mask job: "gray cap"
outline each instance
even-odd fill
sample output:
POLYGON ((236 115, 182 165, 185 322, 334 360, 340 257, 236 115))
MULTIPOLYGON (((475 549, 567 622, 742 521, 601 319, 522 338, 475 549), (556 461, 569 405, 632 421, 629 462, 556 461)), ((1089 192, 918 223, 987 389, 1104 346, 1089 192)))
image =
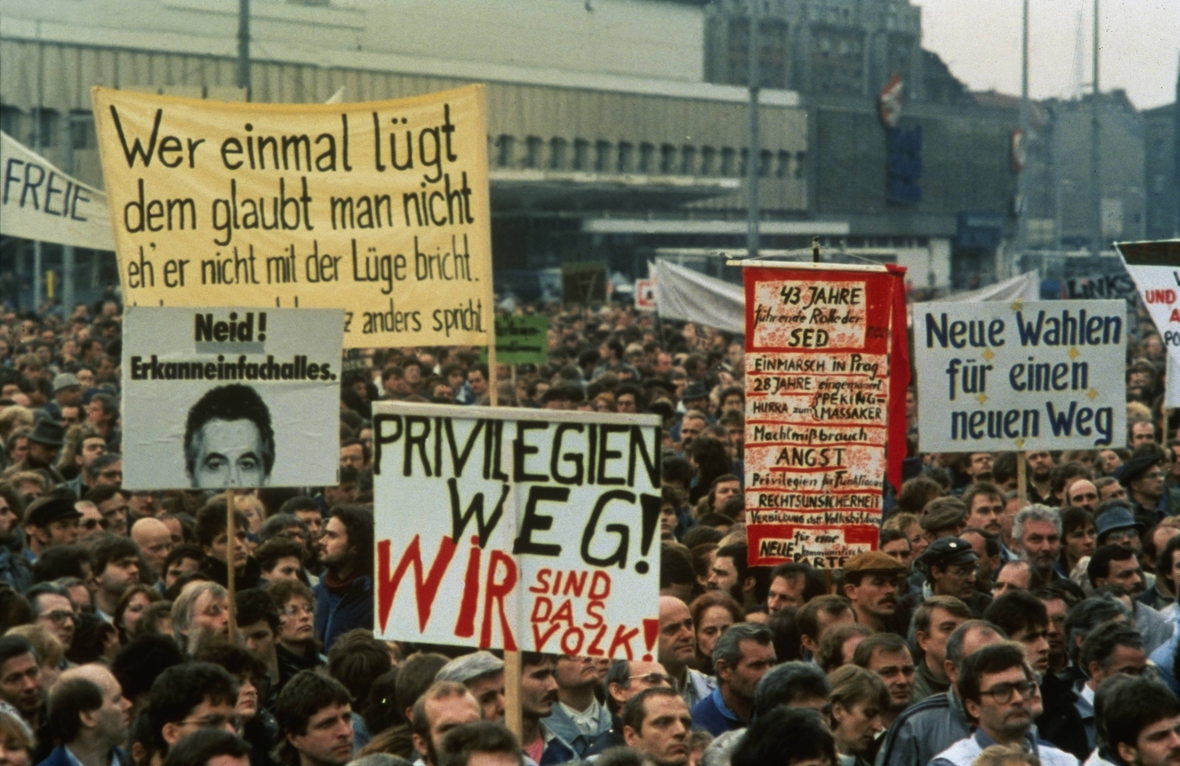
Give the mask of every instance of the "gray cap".
POLYGON ((54 393, 70 387, 80 387, 80 383, 77 377, 71 373, 61 373, 56 375, 53 381, 53 389, 54 393))
POLYGON ((482 651, 462 656, 451 660, 439 670, 435 677, 435 681, 452 681, 466 684, 476 679, 489 674, 502 671, 504 667, 504 661, 487 651, 482 651))

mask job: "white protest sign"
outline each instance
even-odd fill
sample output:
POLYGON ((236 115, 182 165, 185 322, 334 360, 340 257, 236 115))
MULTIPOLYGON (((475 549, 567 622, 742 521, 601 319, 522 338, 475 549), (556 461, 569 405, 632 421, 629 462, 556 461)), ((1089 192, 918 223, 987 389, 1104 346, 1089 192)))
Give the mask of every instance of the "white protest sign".
POLYGON ((161 489, 323 485, 336 483, 338 475, 339 377, 343 343, 344 316, 341 309, 173 308, 129 307, 124 317, 123 358, 124 486, 131 489, 161 489))
POLYGON ((1167 382, 1164 405, 1167 409, 1180 406, 1180 240, 1168 241, 1116 243, 1116 247, 1144 302, 1159 333, 1167 353, 1167 382))
POLYGON ((79 247, 106 250, 114 250, 114 238, 105 194, 69 176, 7 134, 0 133, 0 234, 79 247))
POLYGON ((1039 302, 926 303, 913 305, 915 364, 918 374, 920 449, 925 452, 957 452, 1011 450, 1089 449, 1122 445, 1125 435, 1125 385, 1126 301, 1047 301, 1039 302))
POLYGON ((661 438, 659 417, 381 402, 374 406, 374 476, 376 537, 375 632, 379 638, 586 656, 652 660, 657 652, 661 438))

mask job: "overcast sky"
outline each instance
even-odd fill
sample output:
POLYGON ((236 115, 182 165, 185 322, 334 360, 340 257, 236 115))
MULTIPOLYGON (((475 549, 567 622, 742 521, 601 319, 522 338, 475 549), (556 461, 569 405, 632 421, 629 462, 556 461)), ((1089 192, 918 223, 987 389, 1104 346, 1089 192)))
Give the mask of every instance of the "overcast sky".
MULTIPOLYGON (((1174 102, 1180 53, 1180 0, 1100 0, 1100 86, 1103 91, 1123 87, 1137 108, 1146 109, 1174 102)), ((910 0, 922 8, 923 46, 939 54, 957 77, 974 90, 994 89, 1019 96, 1021 85, 1021 17, 1023 0, 910 0)), ((1081 81, 1088 89, 1091 78, 1093 0, 1030 0, 1030 95, 1034 98, 1069 97, 1074 91, 1079 20, 1081 12, 1081 81)))

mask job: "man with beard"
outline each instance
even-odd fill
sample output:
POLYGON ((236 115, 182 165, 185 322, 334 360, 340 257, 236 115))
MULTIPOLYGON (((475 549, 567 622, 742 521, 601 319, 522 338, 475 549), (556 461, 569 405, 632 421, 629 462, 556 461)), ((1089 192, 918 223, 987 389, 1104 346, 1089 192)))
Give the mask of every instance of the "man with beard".
POLYGON ((970 766, 984 749, 995 744, 1012 746, 1037 756, 1043 766, 1077 766, 1078 760, 1073 756, 1036 740, 1031 731, 1039 700, 1035 676, 1026 665, 1022 648, 1017 644, 1006 642, 981 649, 964 660, 958 684, 966 712, 980 726, 974 734, 957 742, 939 754, 931 763, 935 766, 970 766))
POLYGON ((1016 548, 1015 552, 1019 558, 1029 564, 1035 574, 1039 576, 1042 582, 1048 582, 1061 576, 1054 569, 1060 555, 1060 545, 1062 530, 1060 517, 1054 509, 1042 504, 1032 504, 1019 511, 1013 521, 1012 534, 1016 548))
POLYGON ((98 483, 98 475, 92 472, 92 465, 96 459, 107 453, 107 447, 105 439, 100 435, 84 436, 75 458, 75 462, 79 469, 78 475, 73 479, 66 482, 65 486, 72 490, 78 497, 84 497, 89 490, 98 483))
POLYGON ((876 632, 892 631, 897 608, 899 580, 907 573, 907 568, 893 557, 879 551, 872 551, 855 556, 847 560, 844 569, 843 588, 844 594, 851 602, 858 621, 876 632))
POLYGON ((678 691, 690 708, 709 696, 715 687, 713 679, 689 667, 695 658, 695 640, 693 620, 688 608, 681 600, 670 596, 659 596, 659 607, 658 661, 667 671, 672 680, 673 687, 678 691))
POLYGON ((211 638, 227 636, 229 615, 228 594, 225 588, 213 582, 204 581, 193 583, 186 587, 172 605, 171 613, 173 629, 183 652, 190 657, 201 644, 211 638))
POLYGON ((279 695, 274 712, 278 730, 279 744, 275 751, 284 766, 343 766, 352 759, 354 732, 349 691, 337 680, 309 671, 302 671, 292 678, 279 695))
POLYGON ((109 622, 113 622, 113 616, 121 598, 131 585, 138 583, 140 560, 138 547, 129 538, 109 535, 97 540, 91 548, 93 564, 91 581, 93 585, 95 608, 100 617, 109 622))
POLYGON ((975 483, 984 482, 990 482, 992 477, 993 459, 992 453, 988 452, 973 452, 968 454, 968 458, 963 467, 964 472, 969 476, 971 481, 975 483))
POLYGON ((720 590, 729 594, 740 604, 747 609, 759 606, 764 602, 767 594, 769 582, 763 587, 761 580, 769 580, 767 568, 750 570, 748 566, 748 549, 746 543, 732 543, 721 548, 716 552, 713 567, 709 577, 707 586, 709 590, 720 590))
POLYGON ((1104 693, 1102 720, 1105 739, 1100 749, 1100 756, 1121 766, 1178 766, 1180 762, 1180 703, 1166 687, 1158 682, 1142 678, 1133 678, 1123 681, 1104 693))
POLYGON ((479 704, 463 684, 453 681, 437 681, 414 703, 412 717, 413 744, 426 766, 439 766, 439 753, 442 740, 449 731, 461 725, 481 720, 479 704))
POLYGON ((0 701, 12 705, 32 731, 37 731, 42 722, 43 710, 42 670, 33 648, 25 638, 15 635, 0 637, 0 701))
POLYGON ((524 753, 540 766, 550 766, 574 760, 575 756, 573 749, 546 727, 542 719, 549 716, 557 699, 558 685, 555 678, 555 661, 552 655, 530 652, 521 652, 521 699, 522 731, 521 742, 524 753))
POLYGON ((1027 485, 1029 502, 1050 505, 1054 502, 1051 486, 1051 478, 1054 462, 1051 453, 1045 450, 1025 452, 1028 471, 1027 485))
POLYGON ((687 766, 690 754, 688 740, 692 730, 693 721, 684 702, 673 690, 665 688, 651 688, 643 691, 627 702, 622 711, 623 733, 627 746, 636 749, 643 757, 644 762, 659 766, 687 766))
POLYGON ((338 636, 354 628, 373 629, 373 517, 371 512, 359 506, 342 505, 333 508, 318 545, 320 553, 320 562, 325 569, 324 575, 315 587, 315 632, 326 652, 338 636))
POLYGON ((49 690, 47 718, 48 728, 60 743, 42 764, 46 766, 122 766, 130 760, 120 747, 125 742, 128 731, 131 700, 124 698, 119 683, 107 668, 97 664, 89 664, 65 671, 49 690))

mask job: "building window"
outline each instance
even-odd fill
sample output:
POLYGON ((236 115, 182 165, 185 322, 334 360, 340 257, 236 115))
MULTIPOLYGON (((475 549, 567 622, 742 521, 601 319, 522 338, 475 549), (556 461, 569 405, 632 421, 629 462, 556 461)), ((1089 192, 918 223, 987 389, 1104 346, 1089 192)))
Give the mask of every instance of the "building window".
POLYGON ((790 167, 791 161, 791 153, 787 151, 777 151, 777 160, 775 164, 775 177, 779 179, 785 179, 791 177, 790 167))
POLYGON ((524 167, 531 169, 539 168, 541 164, 541 157, 543 144, 543 140, 539 137, 535 136, 530 136, 526 138, 526 149, 524 161, 524 167))
POLYGON ((685 175, 693 175, 697 173, 696 160, 696 149, 694 146, 686 145, 681 148, 681 168, 680 172, 685 175))
POLYGON ((59 126, 59 115, 55 110, 45 109, 39 110, 39 131, 40 129, 39 141, 42 148, 52 147, 56 145, 58 138, 57 133, 59 126))
POLYGON ((90 150, 96 148, 96 137, 94 120, 91 112, 76 111, 71 113, 69 126, 71 142, 74 150, 90 150))
POLYGON ((712 147, 703 147, 701 151, 701 175, 706 176, 710 176, 716 173, 715 167, 716 163, 716 150, 712 147))
POLYGON ((548 167, 553 170, 565 170, 569 168, 568 143, 565 139, 558 137, 550 139, 550 153, 548 167))
POLYGON ((594 169, 596 172, 603 173, 609 172, 612 144, 607 141, 597 141, 595 147, 595 160, 594 169))
POLYGON ((590 166, 590 142, 584 139, 575 139, 574 143, 573 170, 584 171, 589 170, 590 166))
POLYGON ((805 173, 804 169, 804 165, 806 157, 806 152, 800 151, 795 154, 795 178, 800 179, 804 178, 805 173))
POLYGON ((513 136, 505 134, 501 134, 497 140, 497 166, 503 168, 512 167, 514 158, 514 144, 515 140, 513 136))
POLYGON ((761 150, 759 154, 759 166, 758 171, 759 177, 765 178, 770 177, 773 160, 773 153, 769 150, 761 150))
POLYGON ((721 156, 720 175, 728 177, 735 175, 737 157, 734 148, 726 147, 721 149, 721 156))
POLYGON ((632 172, 634 165, 634 146, 629 142, 619 142, 618 147, 616 172, 623 174, 632 172))
POLYGON ((656 168, 655 163, 655 145, 645 142, 640 144, 639 151, 638 168, 638 172, 648 174, 655 172, 656 168))
POLYGON ((677 149, 674 145, 668 144, 663 144, 660 149, 661 155, 659 172, 662 174, 673 174, 677 172, 677 149))

